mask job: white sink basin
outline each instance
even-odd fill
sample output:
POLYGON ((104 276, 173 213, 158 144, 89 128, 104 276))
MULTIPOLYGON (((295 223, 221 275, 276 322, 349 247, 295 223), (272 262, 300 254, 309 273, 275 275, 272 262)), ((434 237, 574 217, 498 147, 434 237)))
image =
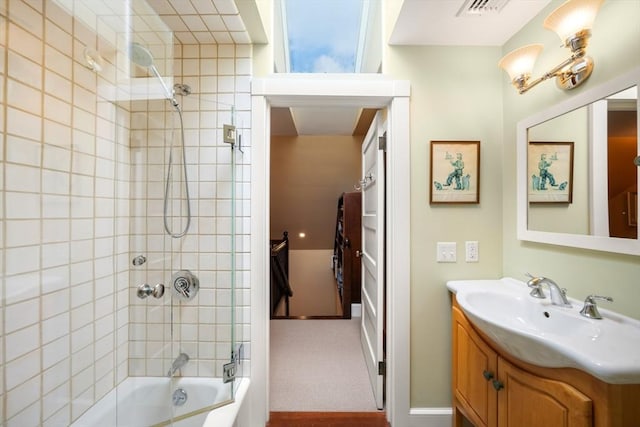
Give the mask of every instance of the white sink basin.
POLYGON ((582 370, 608 383, 617 384, 640 384, 640 321, 600 308, 603 319, 599 320, 586 318, 579 313, 583 303, 572 299, 573 308, 566 308, 552 305, 549 298, 541 300, 529 296, 529 289, 524 282, 509 278, 497 280, 479 280, 449 281, 446 287, 456 295, 458 303, 471 322, 504 350, 521 360, 538 366, 554 368, 570 367, 582 370))

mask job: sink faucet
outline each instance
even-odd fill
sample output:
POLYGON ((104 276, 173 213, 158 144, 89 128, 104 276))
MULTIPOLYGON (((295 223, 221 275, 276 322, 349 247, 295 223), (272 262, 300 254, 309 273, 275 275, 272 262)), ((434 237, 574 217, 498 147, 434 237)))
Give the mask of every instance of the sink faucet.
POLYGON ((561 288, 551 279, 544 277, 534 277, 527 273, 527 276, 531 278, 527 283, 528 286, 533 289, 530 294, 532 297, 539 298, 546 298, 542 290, 542 285, 546 284, 549 288, 550 296, 552 304, 564 307, 572 307, 566 296, 566 289, 561 288))
POLYGON ((175 372, 182 368, 189 360, 189 356, 185 353, 180 353, 176 359, 173 362, 167 374, 168 377, 172 377, 175 372))

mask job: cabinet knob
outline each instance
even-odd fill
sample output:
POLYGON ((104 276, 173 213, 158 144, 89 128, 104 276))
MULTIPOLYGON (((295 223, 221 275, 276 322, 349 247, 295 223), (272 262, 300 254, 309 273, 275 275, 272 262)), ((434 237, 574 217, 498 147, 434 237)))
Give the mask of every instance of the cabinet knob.
POLYGON ((492 383, 495 390, 498 391, 504 388, 504 384, 501 381, 497 380, 493 380, 492 383))
POLYGON ((483 372, 483 376, 487 381, 491 380, 494 376, 492 372, 485 370, 483 372))

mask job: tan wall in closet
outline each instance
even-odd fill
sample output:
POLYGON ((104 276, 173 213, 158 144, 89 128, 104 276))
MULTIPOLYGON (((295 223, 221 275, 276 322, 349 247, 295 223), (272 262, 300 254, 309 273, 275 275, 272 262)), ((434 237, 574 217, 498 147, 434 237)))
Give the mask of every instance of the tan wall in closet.
POLYGON ((341 193, 352 191, 361 174, 361 150, 362 136, 315 136, 273 136, 271 142, 271 196, 270 201, 271 239, 279 239, 285 230, 289 232, 290 244, 291 249, 333 249, 337 203, 341 193), (305 238, 298 237, 301 232, 306 234, 305 238))

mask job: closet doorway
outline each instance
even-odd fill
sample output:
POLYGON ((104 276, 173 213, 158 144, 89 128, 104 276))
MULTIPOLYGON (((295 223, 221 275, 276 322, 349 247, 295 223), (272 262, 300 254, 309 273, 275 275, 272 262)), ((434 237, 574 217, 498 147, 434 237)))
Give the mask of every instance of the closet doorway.
POLYGON ((360 302, 361 201, 362 143, 376 111, 372 109, 346 108, 296 108, 274 107, 271 112, 270 177, 270 234, 273 251, 271 262, 271 318, 351 318, 353 303, 356 316, 360 302))
POLYGON ((388 343, 386 352, 387 364, 387 380, 385 388, 388 403, 385 407, 387 419, 395 425, 408 424, 409 401, 409 285, 409 82, 390 80, 376 76, 330 76, 309 76, 255 79, 252 84, 252 183, 251 192, 252 278, 251 317, 252 321, 251 348, 252 357, 251 377, 256 414, 266 422, 269 412, 269 353, 270 333, 269 308, 269 251, 270 137, 270 112, 272 107, 315 105, 334 107, 339 106, 362 106, 388 109, 389 142, 385 161, 388 177, 385 195, 387 199, 385 237, 389 246, 385 276, 387 284, 385 298, 387 302, 386 318, 388 343))
MULTIPOLYGON (((272 306, 278 309, 274 295, 281 295, 280 304, 290 316, 272 316, 271 326, 270 407, 276 411, 335 411, 368 412, 383 409, 384 357, 385 183, 386 111, 351 108, 357 119, 346 121, 339 135, 307 135, 304 128, 296 127, 297 135, 276 136, 282 117, 271 112, 271 207, 272 259, 271 276, 272 306), (323 291, 332 296, 338 313, 333 318, 351 319, 351 301, 364 304, 351 321, 320 321, 318 316, 296 316, 296 297, 324 279, 320 271, 328 266, 312 262, 312 254, 326 255, 322 249, 297 250, 286 232, 283 241, 273 238, 274 222, 290 230, 293 224, 302 224, 298 245, 304 246, 307 230, 316 232, 319 243, 332 247, 331 276, 327 276, 328 287, 323 291), (343 174, 355 182, 351 191, 336 191, 345 185, 343 174), (327 204, 334 205, 338 198, 335 216, 325 209, 327 204), (364 136, 352 128, 354 124, 367 131, 364 136), (309 251, 308 256, 302 258, 289 255, 309 251), (312 320, 308 322, 286 320, 291 318, 312 320), (309 194, 309 189, 325 194, 309 194), (331 221, 334 217, 336 225, 331 230, 331 221), (325 225, 314 230, 314 218, 317 225, 325 225), (295 283, 303 277, 309 282, 295 283), (349 177, 349 169, 358 174, 349 177), (326 216, 323 222, 320 216, 323 211, 326 216), (350 163, 350 168, 339 167, 350 163)), ((315 108, 314 119, 327 124, 338 113, 332 109, 315 108)), ((297 109, 289 108, 287 118, 296 116, 297 109)), ((346 115, 350 112, 344 107, 339 113, 346 115)), ((314 295, 310 300, 319 300, 321 295, 314 295)))

